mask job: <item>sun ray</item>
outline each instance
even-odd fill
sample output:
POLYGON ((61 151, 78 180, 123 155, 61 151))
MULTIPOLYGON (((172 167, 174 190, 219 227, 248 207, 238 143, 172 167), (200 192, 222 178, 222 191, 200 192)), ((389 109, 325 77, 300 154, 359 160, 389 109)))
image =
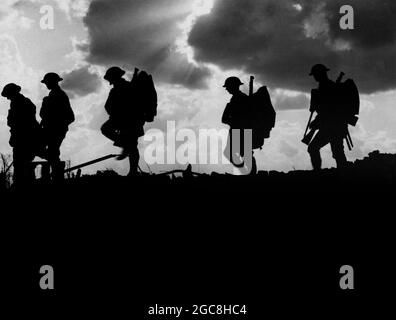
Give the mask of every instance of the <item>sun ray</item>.
POLYGON ((193 49, 189 46, 188 41, 188 37, 191 30, 195 22, 200 16, 208 14, 212 11, 214 4, 216 0, 195 0, 192 7, 191 14, 187 18, 180 26, 182 33, 176 41, 176 50, 181 53, 187 56, 189 62, 195 65, 197 64, 194 59, 194 54, 193 49))

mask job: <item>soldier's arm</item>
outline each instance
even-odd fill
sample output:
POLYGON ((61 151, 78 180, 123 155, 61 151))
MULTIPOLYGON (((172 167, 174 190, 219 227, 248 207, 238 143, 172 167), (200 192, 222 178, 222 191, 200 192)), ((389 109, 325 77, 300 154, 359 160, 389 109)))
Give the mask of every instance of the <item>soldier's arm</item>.
POLYGON ((311 91, 310 108, 310 112, 317 112, 317 108, 319 103, 319 93, 318 89, 312 89, 311 91))
POLYGON ((36 115, 36 106, 30 99, 26 98, 26 101, 28 105, 28 106, 27 110, 28 109, 30 113, 30 117, 34 117, 35 119, 36 115))
POLYGON ((229 125, 231 122, 231 116, 230 107, 228 103, 223 113, 222 118, 222 123, 229 125))
POLYGON ((48 96, 43 98, 42 104, 39 115, 40 115, 40 117, 43 121, 46 117, 46 110, 48 106, 48 98, 49 100, 48 96))
POLYGON ((104 107, 106 112, 110 115, 113 113, 115 99, 114 98, 114 92, 111 90, 110 92, 107 100, 104 107))
POLYGON ((64 100, 65 108, 66 116, 65 114, 67 125, 68 125, 74 122, 75 120, 75 116, 72 108, 71 105, 70 101, 67 95, 65 93, 64 100))
POLYGON ((14 125, 15 120, 15 116, 13 111, 10 107, 7 118, 7 124, 10 128, 11 127, 14 125))

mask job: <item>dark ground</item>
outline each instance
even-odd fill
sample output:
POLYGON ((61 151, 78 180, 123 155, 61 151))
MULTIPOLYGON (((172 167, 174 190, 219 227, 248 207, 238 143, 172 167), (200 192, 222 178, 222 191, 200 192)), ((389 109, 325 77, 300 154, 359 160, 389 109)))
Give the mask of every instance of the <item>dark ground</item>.
MULTIPOLYGON (((335 319, 354 318, 363 314, 381 319, 380 313, 390 303, 395 286, 394 239, 394 225, 396 174, 396 155, 372 154, 346 170, 324 170, 320 172, 260 173, 253 177, 241 177, 216 175, 170 179, 166 176, 139 177, 132 179, 104 174, 65 181, 61 185, 36 184, 33 189, 3 192, 1 216, 3 257, 3 289, 10 301, 17 302, 13 312, 31 315, 35 312, 54 320, 68 314, 70 318, 95 318, 99 315, 112 319, 160 319, 173 319, 146 315, 148 306, 158 304, 173 306, 193 304, 247 304, 248 316, 213 317, 213 319, 269 319, 298 318, 319 319, 330 316, 335 319), (55 291, 42 291, 38 287, 40 265, 52 264, 55 274, 55 291), (339 287, 341 265, 352 265, 355 271, 355 291, 343 291, 339 287)), ((199 316, 195 319, 211 317, 199 316)))

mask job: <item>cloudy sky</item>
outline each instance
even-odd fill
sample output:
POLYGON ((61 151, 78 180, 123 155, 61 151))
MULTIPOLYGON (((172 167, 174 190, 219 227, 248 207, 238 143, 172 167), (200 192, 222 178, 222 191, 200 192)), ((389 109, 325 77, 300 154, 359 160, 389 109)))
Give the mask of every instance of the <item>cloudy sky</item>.
MULTIPOLYGON (((396 4, 395 0, 348 1, 355 11, 355 29, 344 31, 339 27, 341 0, 99 0, 2 0, 0 4, 0 88, 11 81, 23 86, 23 94, 31 98, 39 110, 42 98, 48 93, 40 81, 45 72, 53 71, 62 74, 65 80, 61 85, 67 90, 77 117, 62 147, 62 157, 75 164, 118 151, 98 130, 107 117, 103 108, 110 87, 102 79, 105 69, 113 65, 118 65, 130 71, 137 67, 153 74, 159 95, 159 114, 155 122, 146 127, 149 137, 160 131, 167 132, 167 121, 176 121, 176 133, 188 128, 198 133, 200 129, 225 129, 220 121, 223 110, 230 97, 222 87, 225 78, 231 75, 239 76, 247 85, 250 75, 255 75, 257 87, 263 83, 270 88, 273 102, 278 113, 277 125, 263 150, 256 153, 260 170, 287 170, 311 168, 306 148, 300 141, 309 115, 307 110, 309 103, 307 92, 317 85, 308 75, 311 65, 324 62, 331 69, 330 76, 335 79, 341 70, 356 81, 362 94, 361 116, 357 127, 350 129, 356 148, 346 154, 350 160, 361 158, 376 149, 386 152, 396 151, 396 111, 394 107, 396 99, 396 4), (40 23, 45 13, 42 8, 48 4, 54 9, 54 29, 42 29, 40 23)), ((5 122, 8 109, 8 100, 0 99, 0 153, 12 153, 8 144, 9 130, 5 122)), ((122 173, 127 171, 127 163, 110 160, 87 170, 110 168, 122 173)), ((228 167, 202 164, 192 166, 195 171, 227 171, 228 167)), ((330 150, 328 146, 322 151, 325 167, 334 166, 330 150)), ((151 170, 160 171, 184 165, 180 163, 172 166, 151 166, 151 170)), ((140 149, 142 157, 150 143, 141 138, 140 149)), ((196 155, 207 151, 196 147, 196 155)), ((149 170, 142 160, 141 168, 149 170)), ((241 89, 247 93, 248 89, 245 84, 241 89)))

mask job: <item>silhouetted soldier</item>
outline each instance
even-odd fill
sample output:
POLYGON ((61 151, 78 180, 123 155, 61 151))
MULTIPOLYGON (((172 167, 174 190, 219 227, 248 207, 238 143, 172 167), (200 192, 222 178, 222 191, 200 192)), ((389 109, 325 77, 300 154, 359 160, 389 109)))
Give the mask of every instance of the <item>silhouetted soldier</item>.
MULTIPOLYGON (((244 93, 240 91, 240 86, 243 84, 238 77, 231 77, 227 78, 223 87, 233 96, 225 109, 222 118, 222 122, 230 126, 227 144, 224 153, 227 159, 235 166, 246 173, 251 169, 246 168, 245 157, 245 140, 244 129, 248 129, 247 127, 249 112, 248 113, 249 103, 249 97, 244 93)), ((255 173, 256 168, 255 165, 251 173, 255 173)), ((248 152, 253 152, 253 149, 248 152)))
POLYGON ((39 126, 36 117, 36 106, 27 98, 20 93, 21 87, 13 83, 5 85, 1 95, 11 101, 7 119, 7 123, 10 128, 11 137, 9 142, 11 147, 13 147, 14 182, 17 184, 30 182, 35 179, 34 170, 32 163, 35 156, 35 150, 36 142, 39 126))
POLYGON ((68 130, 69 125, 74 122, 75 118, 68 96, 61 88, 58 83, 63 80, 57 73, 47 73, 41 82, 45 84, 50 91, 48 96, 43 99, 41 110, 40 109, 41 124, 43 131, 46 149, 46 157, 51 167, 53 178, 58 179, 64 178, 63 177, 64 166, 60 159, 60 148, 68 130))
POLYGON ((311 112, 317 111, 318 116, 311 122, 310 128, 319 130, 308 146, 308 150, 314 170, 320 169, 322 163, 320 153, 321 148, 330 143, 333 156, 336 162, 338 168, 346 167, 347 161, 344 151, 343 141, 347 133, 348 125, 338 100, 337 86, 335 82, 329 79, 327 72, 330 70, 322 64, 313 65, 310 75, 319 83, 318 89, 314 89, 314 94, 311 99, 311 112))
POLYGON ((132 88, 131 83, 123 78, 125 71, 117 67, 110 67, 107 71, 104 77, 113 87, 110 91, 108 98, 105 105, 105 109, 109 116, 109 120, 102 124, 101 131, 104 136, 113 141, 115 146, 122 148, 122 154, 116 159, 122 160, 129 156, 130 168, 129 175, 135 175, 138 171, 139 157, 138 142, 138 138, 144 135, 143 127, 145 122, 143 112, 137 104, 137 101, 133 101, 132 88))

